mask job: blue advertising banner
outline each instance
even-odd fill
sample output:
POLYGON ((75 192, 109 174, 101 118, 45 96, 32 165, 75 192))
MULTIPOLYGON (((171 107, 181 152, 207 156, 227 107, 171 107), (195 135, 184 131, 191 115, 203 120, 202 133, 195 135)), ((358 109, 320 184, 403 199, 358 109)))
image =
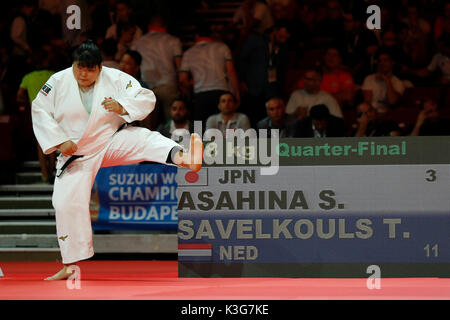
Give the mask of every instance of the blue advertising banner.
POLYGON ((129 165, 101 168, 97 175, 92 191, 90 207, 92 224, 95 230, 176 230, 178 221, 177 210, 177 184, 176 179, 177 167, 160 164, 141 163, 137 165, 129 165))

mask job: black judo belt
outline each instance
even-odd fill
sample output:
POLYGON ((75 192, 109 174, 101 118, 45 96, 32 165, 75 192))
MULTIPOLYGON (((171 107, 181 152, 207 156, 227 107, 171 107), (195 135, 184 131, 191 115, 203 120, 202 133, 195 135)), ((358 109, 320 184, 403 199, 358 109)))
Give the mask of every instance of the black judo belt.
MULTIPOLYGON (((63 174, 65 170, 71 163, 77 159, 81 158, 85 155, 72 155, 64 164, 61 168, 59 174, 55 175, 58 177, 59 177, 63 174)), ((127 123, 123 123, 125 124, 122 124, 116 132, 116 133, 120 131, 121 130, 126 127, 127 123)))

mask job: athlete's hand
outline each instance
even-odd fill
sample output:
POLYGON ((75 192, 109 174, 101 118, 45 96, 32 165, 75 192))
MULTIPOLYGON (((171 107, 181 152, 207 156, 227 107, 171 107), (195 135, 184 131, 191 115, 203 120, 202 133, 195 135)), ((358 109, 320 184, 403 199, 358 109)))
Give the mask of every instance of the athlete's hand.
POLYGON ((74 154, 77 150, 77 146, 74 142, 70 141, 67 141, 55 147, 65 156, 70 156, 74 154))
POLYGON ((108 98, 104 97, 106 98, 101 103, 106 111, 111 112, 122 115, 127 114, 126 110, 124 109, 120 103, 110 97, 108 98))

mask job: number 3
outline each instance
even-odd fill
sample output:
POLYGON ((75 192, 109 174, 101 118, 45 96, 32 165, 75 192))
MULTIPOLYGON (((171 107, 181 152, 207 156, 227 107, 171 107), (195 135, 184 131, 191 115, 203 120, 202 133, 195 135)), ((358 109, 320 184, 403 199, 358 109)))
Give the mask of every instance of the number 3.
POLYGON ((430 175, 429 176, 429 178, 428 176, 425 180, 429 182, 433 182, 436 181, 437 177, 436 176, 436 171, 432 169, 430 169, 425 172, 430 175))

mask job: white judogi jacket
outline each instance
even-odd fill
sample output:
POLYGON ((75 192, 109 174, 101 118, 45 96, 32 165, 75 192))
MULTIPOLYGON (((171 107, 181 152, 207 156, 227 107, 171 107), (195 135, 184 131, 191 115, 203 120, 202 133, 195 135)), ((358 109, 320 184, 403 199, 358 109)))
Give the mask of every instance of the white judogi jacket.
POLYGON ((90 116, 82 103, 77 82, 70 67, 51 76, 32 103, 32 116, 33 130, 40 145, 45 154, 49 154, 56 150, 56 146, 66 141, 70 140, 77 144, 78 149, 75 155, 90 155, 103 148, 122 124, 126 122, 131 122, 144 119, 155 107, 156 99, 152 91, 141 87, 138 81, 131 76, 119 70, 103 66, 99 76, 94 86, 93 102, 90 116), (114 113, 106 111, 101 104, 104 99, 110 97, 118 101, 129 114, 121 116, 114 113))

